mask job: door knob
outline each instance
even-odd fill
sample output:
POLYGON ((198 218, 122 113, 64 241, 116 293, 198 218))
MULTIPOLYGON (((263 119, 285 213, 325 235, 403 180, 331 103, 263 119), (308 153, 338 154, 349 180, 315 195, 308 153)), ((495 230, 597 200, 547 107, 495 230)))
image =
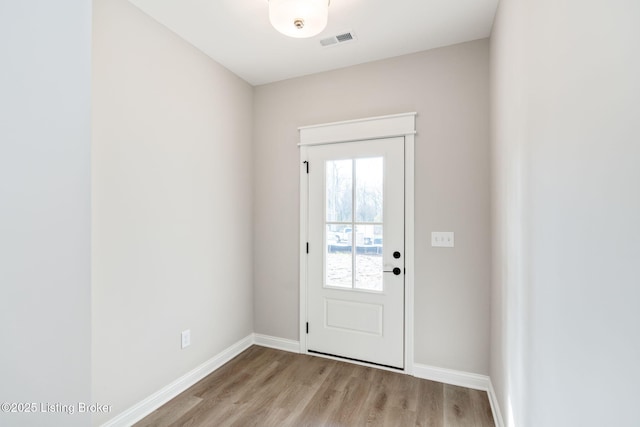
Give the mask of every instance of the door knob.
POLYGON ((393 273, 395 275, 400 275, 402 271, 400 268, 396 267, 392 269, 394 270, 386 270, 382 272, 393 273))

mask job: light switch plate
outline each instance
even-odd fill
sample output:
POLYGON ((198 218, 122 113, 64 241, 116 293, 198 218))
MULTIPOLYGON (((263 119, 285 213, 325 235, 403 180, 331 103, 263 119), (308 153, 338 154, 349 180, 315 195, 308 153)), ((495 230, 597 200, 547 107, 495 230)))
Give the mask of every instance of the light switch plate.
POLYGON ((454 232, 431 232, 431 247, 454 247, 454 232))

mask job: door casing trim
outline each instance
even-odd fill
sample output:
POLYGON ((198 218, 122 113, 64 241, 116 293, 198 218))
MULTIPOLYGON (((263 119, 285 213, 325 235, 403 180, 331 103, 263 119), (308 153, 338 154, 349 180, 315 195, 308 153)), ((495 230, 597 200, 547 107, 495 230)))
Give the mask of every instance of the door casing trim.
POLYGON ((404 373, 413 375, 414 371, 414 285, 415 277, 414 192, 415 160, 415 118, 418 113, 412 112, 307 126, 298 128, 300 135, 300 212, 300 265, 299 290, 300 300, 299 304, 300 320, 299 326, 300 352, 306 354, 314 354, 308 352, 306 333, 307 311, 307 271, 308 213, 309 193, 307 168, 308 154, 307 147, 317 145, 330 144, 395 137, 400 136, 404 137, 405 151, 405 264, 406 272, 405 276, 404 315, 404 373))

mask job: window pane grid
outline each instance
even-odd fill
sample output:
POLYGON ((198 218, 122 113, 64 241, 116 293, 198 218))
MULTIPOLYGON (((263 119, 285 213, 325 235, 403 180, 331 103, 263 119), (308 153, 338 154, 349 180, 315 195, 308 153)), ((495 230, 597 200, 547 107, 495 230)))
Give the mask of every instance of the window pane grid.
POLYGON ((326 161, 326 184, 325 241, 327 249, 325 253, 325 286, 370 291, 382 291, 383 285, 382 279, 383 227, 382 215, 383 189, 383 157, 372 158, 326 161))

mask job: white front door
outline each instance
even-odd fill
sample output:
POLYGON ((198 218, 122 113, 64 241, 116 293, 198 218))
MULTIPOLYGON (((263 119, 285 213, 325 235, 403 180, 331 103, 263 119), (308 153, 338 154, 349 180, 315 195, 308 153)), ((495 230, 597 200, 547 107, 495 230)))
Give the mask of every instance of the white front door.
POLYGON ((404 369, 404 258, 404 137, 382 139, 315 146, 308 148, 309 175, 308 233, 309 247, 307 276, 307 347, 308 351, 404 369))

